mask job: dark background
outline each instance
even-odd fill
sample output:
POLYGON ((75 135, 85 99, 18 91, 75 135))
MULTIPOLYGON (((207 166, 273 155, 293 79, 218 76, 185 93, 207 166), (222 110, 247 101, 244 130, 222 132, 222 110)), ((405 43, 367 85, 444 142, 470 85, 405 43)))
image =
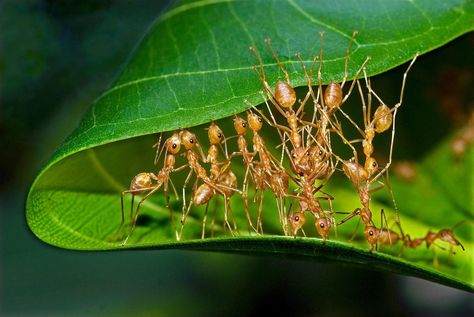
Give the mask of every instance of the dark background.
MULTIPOLYGON (((4 1, 0 1, 0 137, 0 312, 2 316, 106 316, 129 315, 179 316, 258 315, 261 310, 282 314, 307 316, 380 314, 393 315, 468 315, 474 312, 474 298, 471 294, 417 279, 326 263, 280 258, 180 251, 76 252, 58 249, 44 244, 29 231, 24 218, 24 204, 27 191, 36 173, 78 123, 82 115, 95 98, 108 86, 148 27, 168 3, 157 1, 4 1)), ((474 38, 471 33, 419 59, 412 75, 412 85, 406 96, 418 104, 418 116, 401 111, 399 120, 415 125, 429 120, 440 129, 421 129, 404 143, 414 151, 401 150, 400 154, 416 159, 461 122, 467 110, 473 108, 473 62, 474 38)), ((390 83, 391 75, 398 80, 405 66, 378 77, 381 84, 390 83)))

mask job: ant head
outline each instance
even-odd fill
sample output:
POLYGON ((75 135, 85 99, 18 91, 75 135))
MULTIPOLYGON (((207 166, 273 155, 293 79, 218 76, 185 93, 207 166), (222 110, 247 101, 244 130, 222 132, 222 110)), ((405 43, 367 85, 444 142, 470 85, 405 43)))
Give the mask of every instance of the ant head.
POLYGON ((171 154, 175 155, 176 154, 180 151, 181 141, 180 137, 178 133, 175 133, 167 139, 166 142, 165 147, 166 145, 166 151, 171 154))
POLYGON ((374 114, 375 129, 377 133, 381 133, 389 129, 392 123, 392 115, 389 108, 385 104, 381 104, 376 110, 374 114))
POLYGON ((247 123, 245 120, 240 117, 236 116, 234 118, 234 127, 238 135, 243 135, 246 133, 247 123))
POLYGON ((369 243, 372 246, 376 245, 378 238, 379 234, 379 230, 376 227, 372 226, 367 226, 364 233, 366 237, 366 239, 369 243))
POLYGON ((295 173, 299 174, 303 174, 310 171, 311 167, 309 163, 310 152, 308 147, 295 147, 291 152, 292 165, 294 168, 295 173))
POLYGON ((368 157, 365 162, 365 169, 368 173, 368 175, 369 177, 378 171, 378 164, 376 160, 372 157, 368 157))
POLYGON ((311 152, 312 157, 318 162, 320 162, 324 161, 326 157, 326 153, 323 148, 319 145, 315 145, 317 146, 313 146, 311 152))
POLYGON ((211 144, 217 144, 221 143, 224 138, 224 135, 222 131, 219 127, 220 126, 216 125, 213 121, 210 126, 208 130, 208 136, 211 144))
POLYGON ((257 115, 250 111, 248 113, 248 118, 247 116, 249 126, 252 131, 254 132, 258 132, 262 127, 262 122, 263 122, 261 117, 257 115))
POLYGON ((459 245, 464 251, 464 248, 462 244, 454 237, 454 234, 452 230, 450 229, 443 229, 438 232, 438 236, 440 240, 447 242, 453 245, 459 245))
POLYGON ((181 134, 181 141, 187 150, 190 150, 194 148, 194 147, 197 143, 197 139, 194 133, 191 132, 187 130, 183 130, 180 134, 181 134))
POLYGON ((289 217, 289 222, 292 229, 293 236, 294 234, 295 236, 300 229, 301 229, 304 224, 306 220, 306 218, 303 212, 294 212, 296 213, 292 213, 289 217))
POLYGON ((293 88, 286 82, 282 81, 278 81, 276 84, 275 89, 275 98, 279 105, 286 109, 291 109, 295 103, 296 101, 296 94, 293 88))
POLYGON ((329 235, 329 231, 331 226, 331 223, 329 219, 325 217, 324 217, 317 219, 315 225, 318 232, 324 240, 328 239, 329 235))

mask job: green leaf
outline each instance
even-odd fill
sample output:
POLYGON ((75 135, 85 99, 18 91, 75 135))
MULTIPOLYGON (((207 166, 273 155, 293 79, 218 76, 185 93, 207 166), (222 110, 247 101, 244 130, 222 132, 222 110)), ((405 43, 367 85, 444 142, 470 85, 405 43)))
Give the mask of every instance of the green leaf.
MULTIPOLYGON (((115 83, 96 100, 78 128, 67 140, 37 177, 31 188, 27 201, 27 220, 32 231, 45 242, 63 248, 82 250, 124 249, 120 244, 108 242, 120 222, 120 192, 126 189, 132 177, 140 172, 156 170, 153 164, 155 137, 145 135, 192 126, 229 116, 246 109, 245 98, 256 104, 260 102, 261 85, 252 68, 256 61, 248 49, 249 45, 257 45, 264 62, 268 81, 273 84, 281 75, 262 39, 271 38, 276 51, 290 73, 294 87, 307 85, 294 53, 300 51, 307 64, 319 50, 319 32, 324 31, 324 61, 322 77, 325 83, 343 78, 345 53, 353 31, 359 31, 351 50, 348 74, 351 79, 367 56, 373 57, 366 69, 369 75, 382 73, 412 58, 416 52, 427 52, 474 28, 474 3, 466 1, 415 1, 377 2, 352 1, 343 3, 290 1, 187 1, 178 4, 156 20, 115 83)), ((466 252, 460 252, 453 258, 439 254, 439 269, 433 269, 431 251, 408 250, 402 259, 394 253, 369 252, 365 242, 347 242, 352 229, 343 225, 338 240, 324 242, 314 238, 296 239, 279 236, 277 216, 273 209, 274 200, 270 194, 266 196, 264 213, 269 220, 264 225, 270 235, 262 237, 241 236, 232 238, 221 236, 222 223, 215 224, 217 238, 196 241, 201 229, 202 208, 194 210, 186 226, 184 242, 176 243, 163 195, 159 194, 145 202, 137 229, 126 247, 209 249, 234 252, 278 253, 339 261, 418 276, 472 291, 474 287, 472 267, 473 237, 466 233, 462 235, 466 252)), ((444 191, 442 174, 437 185, 430 186, 429 160, 421 164, 419 179, 410 190, 394 181, 394 188, 397 198, 430 193, 436 198, 431 211, 435 217, 417 218, 420 205, 401 204, 404 226, 420 234, 428 228, 439 229, 452 225, 443 221, 446 209, 473 210, 472 206, 462 209, 462 194, 456 191, 454 201, 443 199, 444 191)), ((359 204, 351 186, 341 185, 342 179, 327 187, 336 200, 334 207, 349 211, 359 204)), ((245 228, 245 217, 240 204, 234 201, 232 206, 240 228, 245 228)), ((448 149, 440 147, 440 154, 433 154, 446 169, 453 166, 446 158, 448 149)), ((472 220, 472 214, 458 211, 455 218, 472 220)), ((373 208, 389 210, 389 203, 380 202, 373 208)), ((180 201, 172 203, 177 216, 181 209, 180 201)), ((425 201, 417 200, 425 208, 425 201)), ((472 158, 472 151, 465 157, 472 158)))

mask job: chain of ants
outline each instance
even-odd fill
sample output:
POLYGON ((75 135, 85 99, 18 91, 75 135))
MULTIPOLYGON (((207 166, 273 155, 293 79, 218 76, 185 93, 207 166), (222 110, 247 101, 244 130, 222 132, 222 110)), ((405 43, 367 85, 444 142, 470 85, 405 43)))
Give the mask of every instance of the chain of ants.
POLYGON ((122 192, 121 197, 122 219, 121 224, 112 237, 113 242, 119 237, 123 244, 127 243, 135 228, 141 206, 146 199, 162 188, 177 241, 181 238, 191 207, 206 205, 202 225, 202 238, 205 237, 208 210, 211 199, 216 196, 224 197, 224 224, 232 236, 238 233, 236 222, 231 220, 230 198, 238 194, 242 199, 249 231, 257 235, 263 234, 262 219, 262 207, 264 194, 268 189, 275 195, 280 224, 285 235, 306 235, 303 227, 309 214, 314 217, 316 231, 325 240, 329 238, 330 228, 341 225, 357 216, 365 227, 364 234, 371 250, 376 249, 378 244, 393 245, 402 242, 400 253, 406 248, 417 248, 425 242, 428 248, 433 245, 446 249, 435 242, 438 240, 448 242, 452 254, 452 246, 464 247, 455 237, 452 229, 443 229, 437 232, 428 231, 424 237, 413 239, 402 230, 394 197, 388 181, 388 169, 391 163, 397 110, 401 106, 406 77, 418 54, 414 57, 404 75, 399 102, 390 109, 371 88, 365 66, 371 57, 367 58, 356 73, 346 94, 342 93, 347 81, 347 70, 351 46, 356 33, 355 31, 346 51, 345 66, 345 75, 342 83, 332 82, 323 89, 321 74, 323 55, 323 32, 319 55, 314 57, 309 70, 297 52, 296 57, 300 63, 307 82, 308 91, 303 100, 298 101, 287 71, 279 59, 269 39, 264 40, 286 80, 276 82, 274 88, 267 82, 263 62, 255 46, 249 47, 259 63, 254 69, 263 85, 262 98, 269 116, 245 100, 249 107, 245 119, 237 115, 233 118, 238 151, 228 154, 226 141, 235 137, 226 138, 217 124, 213 123, 208 127, 209 149, 206 157, 195 134, 185 129, 175 132, 161 146, 161 139, 153 146, 157 148, 154 164, 158 163, 164 151, 164 165, 158 173, 140 173, 133 178, 129 189, 122 192), (317 182, 325 184, 338 169, 340 163, 343 172, 357 190, 361 205, 339 222, 335 221, 335 213, 332 208, 333 197, 322 191, 323 185, 315 186, 317 182), (388 189, 393 201, 397 216, 396 224, 400 233, 389 228, 382 209, 381 214, 381 227, 375 226, 370 206, 371 194, 384 187, 388 189), (189 170, 182 189, 183 205, 179 231, 176 225, 173 212, 170 206, 170 185, 178 200, 179 196, 170 176, 184 169, 189 170), (373 140, 379 134, 389 131, 391 126, 391 143, 388 163, 380 169, 373 155, 374 149, 373 140), (358 89, 362 102, 364 128, 359 127, 355 121, 343 111, 342 106, 354 89, 358 89), (260 132, 264 122, 276 130, 282 142, 282 155, 280 160, 276 159, 268 149, 260 132), (345 161, 332 151, 331 140, 335 135, 352 150, 353 157, 345 161), (345 137, 338 114, 346 118, 360 133, 361 139, 349 140, 345 137), (238 180, 232 169, 232 160, 241 157, 245 170, 242 186, 238 187, 238 180), (255 189, 254 203, 258 205, 257 219, 253 221, 249 209, 249 188, 251 183, 255 189), (130 228, 125 225, 124 197, 131 193, 130 228), (304 107, 308 102, 314 107, 312 118, 308 120, 304 118, 304 107), (176 168, 176 158, 183 148, 187 164, 176 168), (297 207, 297 211, 292 212, 285 207, 287 199, 292 199, 297 207), (361 143, 364 157, 363 165, 355 147, 356 143, 361 143), (188 204, 186 192, 194 174, 195 180, 191 187, 191 197, 188 204), (286 120, 286 124, 278 123, 274 115, 275 110, 286 120), (134 210, 134 197, 140 194, 144 195, 134 210), (247 140, 247 128, 252 133, 252 149, 247 140), (317 85, 313 87, 313 74, 317 64, 317 85), (372 98, 380 104, 372 115, 372 98), (288 189, 290 180, 296 185, 297 190, 292 192, 288 189), (283 156, 289 160, 290 169, 283 166, 283 156), (328 202, 329 210, 322 208, 321 199, 328 202), (361 80, 368 91, 365 99, 361 80), (201 163, 209 163, 209 173, 201 163), (226 158, 219 160, 219 153, 226 158), (357 79, 363 73, 364 79, 357 79), (385 182, 380 181, 385 175, 385 182))

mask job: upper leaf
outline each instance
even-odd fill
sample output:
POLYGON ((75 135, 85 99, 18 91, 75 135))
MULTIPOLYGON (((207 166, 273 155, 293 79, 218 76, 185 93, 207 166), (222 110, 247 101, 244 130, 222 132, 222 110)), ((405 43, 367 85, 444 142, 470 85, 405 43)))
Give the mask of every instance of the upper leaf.
POLYGON ((345 53, 354 30, 359 32, 352 46, 348 74, 351 79, 367 56, 373 57, 367 68, 368 76, 380 73, 399 65, 412 58, 416 52, 427 52, 474 28, 474 4, 470 1, 457 0, 445 1, 343 1, 289 1, 187 1, 180 3, 156 20, 116 82, 96 100, 78 128, 67 140, 57 155, 62 156, 98 145, 136 136, 193 126, 243 111, 247 106, 241 101, 245 98, 256 104, 261 102, 258 92, 262 87, 252 68, 257 62, 248 47, 255 44, 262 56, 270 83, 274 82, 279 75, 275 62, 264 42, 265 37, 271 38, 280 58, 288 67, 293 87, 307 84, 294 56, 296 52, 301 52, 303 59, 310 63, 320 48, 319 32, 324 32, 324 57, 323 82, 341 81, 344 75, 345 53))

